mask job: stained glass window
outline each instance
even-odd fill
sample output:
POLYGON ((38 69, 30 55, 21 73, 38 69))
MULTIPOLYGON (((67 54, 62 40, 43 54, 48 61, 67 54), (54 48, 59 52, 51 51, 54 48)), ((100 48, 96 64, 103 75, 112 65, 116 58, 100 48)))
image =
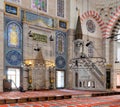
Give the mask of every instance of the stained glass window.
POLYGON ((21 0, 7 0, 5 1, 11 2, 16 4, 20 4, 21 2, 21 0))
POLYGON ((31 5, 33 9, 38 9, 42 11, 47 12, 47 0, 32 0, 31 5))
POLYGON ((19 40, 20 30, 19 26, 15 23, 11 23, 10 25, 9 23, 7 30, 8 28, 8 35, 7 33, 8 37, 8 46, 11 47, 19 47, 19 40))
POLYGON ((64 0, 57 0, 57 16, 64 17, 64 0))

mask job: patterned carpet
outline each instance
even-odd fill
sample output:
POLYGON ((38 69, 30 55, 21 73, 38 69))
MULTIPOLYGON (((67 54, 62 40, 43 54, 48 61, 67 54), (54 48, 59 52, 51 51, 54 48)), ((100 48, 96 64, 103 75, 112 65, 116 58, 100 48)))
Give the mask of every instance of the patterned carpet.
POLYGON ((98 93, 95 91, 86 91, 72 90, 60 89, 62 90, 55 90, 41 91, 34 91, 20 92, 19 91, 13 92, 8 92, 0 93, 0 99, 11 99, 15 98, 13 99, 22 98, 36 97, 49 96, 55 96, 62 95, 60 96, 65 95, 72 95, 73 97, 81 95, 91 95, 93 93, 98 93))
MULTIPOLYGON (((0 105, 0 107, 120 107, 120 95, 113 95, 111 96, 92 97, 88 97, 74 98, 68 99, 56 100, 44 101, 32 102, 22 103, 10 104, 6 104, 0 105)), ((40 93, 42 97, 43 94, 46 95, 49 93, 49 95, 58 94, 56 95, 61 94, 68 94, 72 93, 75 94, 79 94, 77 93, 81 94, 81 95, 86 93, 86 95, 91 93, 92 92, 85 91, 81 91, 67 90, 69 91, 61 90, 58 90, 54 91, 49 91, 48 93, 48 91, 41 93, 43 92, 31 92, 20 93, 18 92, 20 95, 20 96, 24 97, 28 97, 28 96, 24 96, 25 94, 27 95, 29 93, 29 97, 30 96, 35 96, 35 93, 40 93)), ((6 92, 8 93, 0 93, 0 98, 7 97, 12 98, 17 97, 18 94, 16 94, 15 93, 16 92, 9 92, 11 93, 6 92), (15 94, 16 95, 12 97, 13 93, 15 94), (6 96, 2 95, 5 94, 6 94, 6 96)))
POLYGON ((8 104, 0 105, 0 107, 120 107, 120 95, 117 95, 113 96, 109 96, 99 97, 79 98, 66 99, 62 100, 56 100, 46 101, 32 102, 24 103, 12 104, 8 104))

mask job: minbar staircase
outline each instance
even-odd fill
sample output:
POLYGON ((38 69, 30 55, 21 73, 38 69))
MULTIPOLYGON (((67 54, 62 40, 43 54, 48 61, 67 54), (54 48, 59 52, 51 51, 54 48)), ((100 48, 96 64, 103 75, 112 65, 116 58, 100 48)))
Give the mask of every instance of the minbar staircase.
POLYGON ((104 71, 101 71, 99 66, 98 68, 98 65, 97 65, 89 58, 85 55, 84 55, 81 57, 72 59, 72 63, 71 67, 72 71, 76 73, 73 73, 73 77, 76 79, 73 84, 74 89, 78 89, 91 90, 105 90, 105 73, 104 75, 105 68, 104 71), (76 78, 76 74, 77 72, 77 76, 76 78))
POLYGON ((87 57, 85 58, 80 59, 83 60, 86 64, 86 65, 94 76, 98 79, 101 85, 104 86, 104 78, 105 80, 103 72, 99 70, 99 68, 94 64, 96 63, 94 63, 87 57))

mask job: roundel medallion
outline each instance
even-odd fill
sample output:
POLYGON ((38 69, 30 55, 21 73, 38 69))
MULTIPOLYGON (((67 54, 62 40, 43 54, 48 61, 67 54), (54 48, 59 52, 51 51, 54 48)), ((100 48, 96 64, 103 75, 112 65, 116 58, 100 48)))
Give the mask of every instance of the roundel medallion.
POLYGON ((6 58, 7 62, 11 65, 19 65, 20 64, 22 60, 22 56, 21 55, 18 51, 14 50, 9 51, 6 55, 6 58))
POLYGON ((95 23, 91 20, 87 20, 86 25, 87 29, 90 33, 94 33, 95 31, 95 27, 96 29, 95 23))
POLYGON ((59 68, 64 68, 66 64, 65 60, 62 56, 58 56, 56 59, 56 66, 59 68))

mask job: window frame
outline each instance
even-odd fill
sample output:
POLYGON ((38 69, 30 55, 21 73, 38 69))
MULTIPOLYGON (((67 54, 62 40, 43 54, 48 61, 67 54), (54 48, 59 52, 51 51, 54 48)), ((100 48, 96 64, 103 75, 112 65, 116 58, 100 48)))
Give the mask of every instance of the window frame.
POLYGON ((57 5, 58 0, 56 0, 56 16, 60 18, 66 18, 66 0, 64 0, 64 17, 60 16, 59 17, 57 13, 58 11, 57 7, 58 9, 58 3, 57 5))

